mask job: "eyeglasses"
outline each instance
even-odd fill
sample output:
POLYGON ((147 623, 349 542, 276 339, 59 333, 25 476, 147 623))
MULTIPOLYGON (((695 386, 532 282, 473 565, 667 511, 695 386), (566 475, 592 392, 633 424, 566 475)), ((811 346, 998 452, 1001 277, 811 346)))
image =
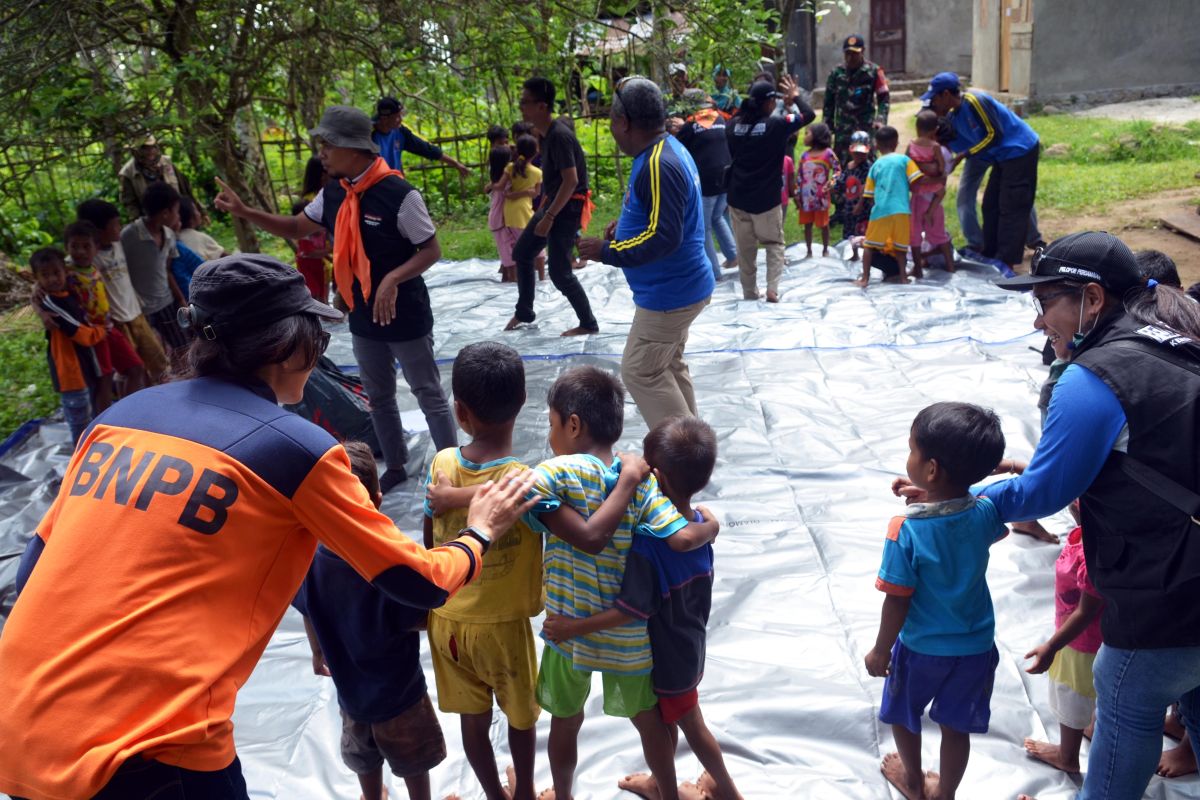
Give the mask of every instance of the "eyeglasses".
POLYGON ((614 93, 617 99, 621 102, 622 108, 628 111, 628 105, 625 100, 620 91, 621 87, 628 83, 630 81, 637 79, 647 80, 643 75, 629 75, 620 79, 614 86, 614 93))
POLYGON ((1038 316, 1044 316, 1046 305, 1051 301, 1061 296, 1072 294, 1078 295, 1081 290, 1080 288, 1069 288, 1039 296, 1031 293, 1030 295, 1033 306, 1038 316))
POLYGON ((1069 261, 1056 256, 1046 256, 1045 247, 1039 246, 1034 252, 1031 262, 1031 276, 1060 275, 1064 272, 1060 267, 1065 266, 1069 268, 1065 272, 1069 275, 1077 275, 1082 279, 1098 282, 1102 282, 1103 278, 1094 267, 1069 261))
POLYGON ((331 334, 329 331, 322 329, 319 334, 317 346, 317 356, 319 357, 324 354, 331 340, 331 334))

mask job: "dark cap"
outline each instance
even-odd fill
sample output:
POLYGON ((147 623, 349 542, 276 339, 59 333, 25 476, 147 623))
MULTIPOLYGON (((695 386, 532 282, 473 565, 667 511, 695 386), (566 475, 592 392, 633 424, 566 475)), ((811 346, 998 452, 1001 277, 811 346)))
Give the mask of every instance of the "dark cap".
POLYGON ((926 103, 931 100, 934 96, 948 89, 957 89, 961 88, 961 83, 958 75, 953 72, 941 72, 934 76, 929 85, 926 92, 921 95, 920 100, 926 103))
POLYGON ((325 320, 340 321, 343 314, 312 297, 300 271, 268 255, 239 253, 203 263, 194 274, 189 288, 190 306, 179 311, 179 322, 184 327, 195 327, 198 335, 217 340, 225 335, 262 328, 289 316, 304 313, 313 314, 325 320))
POLYGON ((754 103, 758 104, 768 99, 775 98, 781 98, 783 96, 770 81, 756 81, 750 88, 749 92, 749 96, 754 103))
POLYGON ((385 116, 401 112, 403 108, 403 103, 395 97, 390 96, 386 96, 377 101, 375 108, 376 117, 385 116))
POLYGON ((863 52, 864 46, 864 41, 861 35, 856 34, 852 34, 845 39, 843 43, 843 52, 850 51, 859 53, 863 52))
POLYGON ((1080 283, 1097 283, 1111 293, 1120 296, 1130 289, 1145 284, 1132 251, 1117 237, 1105 232, 1088 231, 1067 235, 1036 251, 1032 263, 1031 274, 996 281, 996 285, 1004 289, 1025 290, 1041 284, 1059 281, 1070 281, 1080 283))
POLYGON ((373 126, 366 113, 356 107, 336 105, 325 109, 318 125, 309 131, 310 136, 319 137, 332 146, 356 149, 378 154, 380 149, 371 138, 373 126))

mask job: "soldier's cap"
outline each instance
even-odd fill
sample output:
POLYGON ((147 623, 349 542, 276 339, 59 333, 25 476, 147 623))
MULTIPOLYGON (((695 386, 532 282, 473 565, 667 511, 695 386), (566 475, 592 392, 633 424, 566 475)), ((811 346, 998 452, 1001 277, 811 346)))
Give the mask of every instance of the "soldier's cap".
POLYGON ((961 89, 961 83, 958 75, 953 72, 941 72, 934 76, 931 81, 926 92, 921 95, 920 99, 926 104, 935 96, 949 89, 961 89))
POLYGON ((143 147, 153 147, 158 146, 158 142, 156 138, 153 134, 145 134, 136 138, 133 144, 133 149, 139 149, 143 147))
POLYGON ((849 51, 859 53, 863 52, 864 48, 864 41, 861 35, 856 34, 852 34, 845 39, 842 48, 844 52, 849 51))
POLYGON ((351 148, 365 151, 378 155, 379 147, 371 138, 373 126, 366 113, 356 107, 336 105, 325 109, 318 125, 309 131, 309 136, 318 137, 334 147, 351 148))
POLYGON ((772 98, 781 98, 783 96, 770 81, 761 80, 756 82, 750 87, 749 96, 754 103, 757 104, 772 98))
POLYGON ((186 328, 195 328, 198 335, 211 339, 234 333, 259 329, 292 315, 308 313, 329 321, 340 321, 343 315, 328 305, 313 298, 301 274, 294 268, 268 255, 239 253, 203 263, 194 273, 190 287, 190 305, 178 311, 179 323, 186 328))
POLYGON ((1070 281, 1078 283, 1097 283, 1113 294, 1121 297, 1128 290, 1145 284, 1132 251, 1117 237, 1106 232, 1087 231, 1067 235, 1036 251, 1031 264, 1031 273, 997 281, 996 285, 1003 289, 1018 290, 1029 289, 1039 284, 1061 281, 1070 281))

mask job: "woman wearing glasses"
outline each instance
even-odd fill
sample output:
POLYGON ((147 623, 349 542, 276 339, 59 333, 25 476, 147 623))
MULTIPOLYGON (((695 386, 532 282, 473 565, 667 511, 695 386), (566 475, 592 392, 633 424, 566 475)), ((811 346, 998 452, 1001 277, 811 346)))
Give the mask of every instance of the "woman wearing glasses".
POLYGON ((378 512, 352 472, 345 450, 327 432, 276 404, 296 402, 329 337, 320 322, 341 315, 311 297, 299 272, 268 256, 236 255, 206 263, 194 275, 187 320, 197 333, 186 354, 190 377, 134 394, 95 419, 69 464, 58 496, 31 539, 17 572, 18 597, 0 643, 0 791, 21 798, 247 798, 230 720, 239 688, 245 683, 307 571, 318 541, 337 553, 383 592, 416 608, 436 606, 480 573, 483 554, 525 507, 526 482, 481 491, 469 513, 470 529, 446 546, 425 551, 378 512))
MULTIPOLYGON (((1005 289, 1032 290, 1036 328, 1046 333, 1058 357, 1069 362, 1054 388, 1040 442, 1024 474, 983 489, 1006 520, 1034 519, 1054 513, 1079 497, 1087 572, 1103 599, 1102 645, 1094 664, 1097 717, 1086 780, 1079 797, 1088 800, 1140 799, 1160 759, 1164 709, 1178 699, 1194 745, 1200 745, 1200 528, 1200 343, 1200 306, 1177 290, 1142 279, 1133 253, 1118 239, 1107 233, 1085 232, 1064 237, 1036 255, 1031 274, 997 282, 1005 289)), ((911 496, 903 480, 895 490, 911 496)))

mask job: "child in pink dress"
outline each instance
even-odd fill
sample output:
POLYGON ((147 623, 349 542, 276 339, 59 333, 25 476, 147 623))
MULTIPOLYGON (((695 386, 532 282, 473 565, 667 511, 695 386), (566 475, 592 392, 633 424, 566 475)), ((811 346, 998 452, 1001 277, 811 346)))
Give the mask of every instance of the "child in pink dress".
POLYGON ((812 237, 814 225, 820 229, 823 249, 822 256, 828 257, 831 188, 841 175, 840 163, 830 146, 832 137, 828 126, 817 122, 806 129, 804 142, 808 149, 801 155, 799 173, 799 188, 797 193, 798 211, 798 221, 803 225, 808 258, 813 258, 812 237))
POLYGON ((489 155, 489 165, 490 181, 485 188, 490 197, 488 225, 496 244, 500 261, 501 282, 516 282, 516 266, 513 254, 515 239, 505 224, 504 215, 505 192, 508 182, 505 171, 512 159, 512 152, 508 145, 494 146, 489 155))
POLYGON ((1088 577, 1083 548, 1081 527, 1075 527, 1055 564, 1055 605, 1056 631, 1049 639, 1026 654, 1026 658, 1034 658, 1034 662, 1027 670, 1031 675, 1047 671, 1050 682, 1050 707, 1060 724, 1060 743, 1056 745, 1027 738, 1024 743, 1028 754, 1066 772, 1079 772, 1079 752, 1085 730, 1092 724, 1096 697, 1093 681, 1093 664, 1101 644, 1100 615, 1104 604, 1088 577))
POLYGON ((946 230, 942 202, 945 195, 946 177, 952 165, 946 161, 943 149, 936 139, 938 117, 932 110, 925 109, 917 114, 916 123, 918 137, 909 144, 906 153, 920 168, 925 178, 913 191, 911 201, 911 222, 910 245, 916 269, 923 269, 926 261, 925 253, 936 249, 941 252, 947 271, 954 272, 954 256, 950 238, 946 230))

